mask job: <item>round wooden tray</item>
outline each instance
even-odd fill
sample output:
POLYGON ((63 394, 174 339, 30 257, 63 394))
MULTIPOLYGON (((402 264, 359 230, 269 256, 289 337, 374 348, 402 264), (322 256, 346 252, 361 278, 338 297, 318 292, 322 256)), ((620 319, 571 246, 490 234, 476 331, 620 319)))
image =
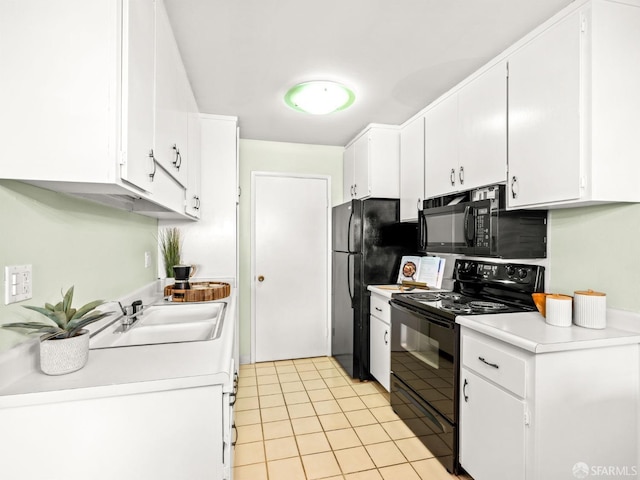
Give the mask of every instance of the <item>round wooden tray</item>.
POLYGON ((186 290, 180 289, 174 289, 174 285, 169 285, 164 288, 164 296, 171 296, 173 302, 199 302, 217 300, 228 297, 231 291, 230 284, 223 282, 190 282, 191 288, 186 290))

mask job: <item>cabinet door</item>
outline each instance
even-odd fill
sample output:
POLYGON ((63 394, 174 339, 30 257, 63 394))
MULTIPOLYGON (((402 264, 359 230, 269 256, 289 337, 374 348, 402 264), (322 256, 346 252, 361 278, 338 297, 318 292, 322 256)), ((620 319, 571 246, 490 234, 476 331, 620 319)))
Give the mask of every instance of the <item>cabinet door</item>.
POLYGON ((370 372, 388 392, 390 389, 390 326, 371 314, 370 319, 370 372))
POLYGON ((457 191, 459 187, 457 178, 458 170, 458 95, 454 94, 444 100, 426 113, 425 122, 425 197, 429 198, 457 191))
POLYGON ((405 125, 400 134, 400 209, 401 221, 407 221, 418 220, 418 210, 422 210, 422 202, 424 198, 425 141, 425 116, 420 116, 409 124, 405 125))
POLYGON ((355 198, 361 199, 370 196, 370 138, 368 133, 359 138, 354 142, 355 150, 354 188, 355 198))
POLYGON ((458 92, 459 124, 459 162, 457 176, 461 189, 465 190, 506 181, 507 159, 507 89, 506 62, 500 62, 464 87, 458 92))
POLYGON ((181 184, 186 186, 187 176, 183 161, 187 151, 187 121, 184 91, 184 74, 178 50, 176 45, 167 14, 162 1, 158 1, 156 8, 156 95, 155 154, 156 161, 181 184))
POLYGON ((201 196, 201 129, 200 118, 195 100, 192 94, 189 102, 188 127, 188 162, 187 167, 188 181, 186 193, 186 197, 185 212, 193 217, 200 218, 201 196))
POLYGON ((123 96, 123 118, 122 127, 123 157, 121 161, 121 178, 143 190, 151 192, 153 183, 149 174, 153 171, 153 161, 149 154, 153 148, 154 128, 154 109, 155 43, 155 6, 153 0, 126 1, 123 22, 123 96))
POLYGON ((465 368, 461 368, 460 385, 460 465, 476 480, 523 480, 525 475, 525 405, 523 401, 507 393, 465 368))
POLYGON ((580 198, 580 146, 581 114, 580 110, 581 86, 581 16, 580 12, 575 12, 550 28, 517 51, 509 59, 509 170, 508 179, 510 187, 508 205, 512 207, 547 203, 580 198))
POLYGON ((351 144, 343 153, 343 199, 345 202, 354 197, 354 192, 353 188, 355 181, 354 174, 355 176, 355 145, 351 144))

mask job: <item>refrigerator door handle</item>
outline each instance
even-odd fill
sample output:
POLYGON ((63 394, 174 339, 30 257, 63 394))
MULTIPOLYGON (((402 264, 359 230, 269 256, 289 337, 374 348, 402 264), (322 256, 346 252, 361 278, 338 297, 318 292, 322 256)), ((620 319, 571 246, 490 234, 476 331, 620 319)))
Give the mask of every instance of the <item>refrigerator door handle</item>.
POLYGON ((352 254, 351 247, 352 225, 353 213, 353 209, 351 209, 349 218, 348 222, 347 235, 347 252, 352 254))
POLYGON ((351 259, 353 254, 349 253, 347 256, 347 271, 348 291, 351 303, 351 307, 354 308, 354 292, 352 292, 352 288, 351 281, 352 277, 351 272, 351 259))

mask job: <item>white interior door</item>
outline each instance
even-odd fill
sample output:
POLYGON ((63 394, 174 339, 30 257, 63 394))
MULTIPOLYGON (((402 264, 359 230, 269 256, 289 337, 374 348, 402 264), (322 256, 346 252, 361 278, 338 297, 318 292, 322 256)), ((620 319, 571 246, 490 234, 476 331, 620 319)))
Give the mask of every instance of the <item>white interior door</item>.
POLYGON ((330 186, 328 177, 310 177, 253 173, 253 260, 252 264, 253 298, 253 330, 252 343, 255 362, 328 355, 329 351, 328 341, 329 311, 328 287, 330 242, 329 238, 329 198, 330 186))

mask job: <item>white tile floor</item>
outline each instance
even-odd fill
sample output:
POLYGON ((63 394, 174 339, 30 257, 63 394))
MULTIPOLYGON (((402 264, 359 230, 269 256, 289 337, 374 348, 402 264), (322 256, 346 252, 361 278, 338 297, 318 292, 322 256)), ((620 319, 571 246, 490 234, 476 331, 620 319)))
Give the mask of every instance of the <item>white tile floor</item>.
POLYGON ((235 452, 234 480, 314 480, 318 479, 377 480, 450 480, 464 477, 451 476, 395 414, 389 405, 389 394, 376 382, 361 382, 351 379, 333 358, 325 357, 261 363, 241 366, 235 417, 238 434, 235 452))

